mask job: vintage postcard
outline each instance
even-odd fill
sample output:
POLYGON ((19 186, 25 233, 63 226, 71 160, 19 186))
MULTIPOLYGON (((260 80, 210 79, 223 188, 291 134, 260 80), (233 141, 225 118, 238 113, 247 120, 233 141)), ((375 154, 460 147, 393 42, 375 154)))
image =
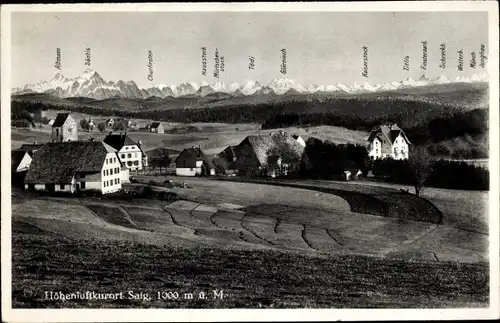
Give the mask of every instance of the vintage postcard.
POLYGON ((494 2, 416 2, 324 3, 283 3, 11 5, 1 6, 2 109, 2 315, 5 322, 150 321, 226 321, 450 319, 499 318, 499 189, 498 4, 494 2))

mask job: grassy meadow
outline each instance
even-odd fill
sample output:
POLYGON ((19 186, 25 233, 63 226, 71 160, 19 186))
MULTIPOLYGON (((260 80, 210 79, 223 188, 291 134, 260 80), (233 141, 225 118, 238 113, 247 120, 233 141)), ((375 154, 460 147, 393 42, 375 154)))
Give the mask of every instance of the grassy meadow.
MULTIPOLYGON (((230 145, 237 145, 248 136, 261 134, 267 135, 274 130, 260 130, 260 124, 237 124, 215 123, 193 123, 191 131, 183 133, 176 133, 171 129, 180 129, 185 128, 186 124, 172 123, 163 123, 165 130, 175 133, 160 134, 130 130, 126 133, 134 140, 141 140, 145 151, 163 147, 180 151, 185 148, 201 145, 205 153, 209 155, 215 155, 230 145)), ((356 131, 334 126, 318 126, 307 128, 291 127, 282 129, 290 134, 295 133, 301 135, 306 141, 309 136, 338 143, 364 144, 368 134, 362 131, 356 131)), ((51 127, 47 125, 37 125, 37 128, 28 129, 12 128, 11 133, 11 147, 15 149, 26 143, 31 143, 35 141, 39 143, 51 141, 51 127)), ((91 118, 97 124, 105 121, 106 117, 98 117, 80 113, 71 113, 78 125, 78 132, 79 140, 87 140, 91 137, 101 141, 112 129, 108 128, 103 134, 96 129, 90 132, 80 129, 79 123, 83 118, 87 119, 91 118)), ((147 125, 152 120, 134 119, 140 127, 147 125)), ((55 117, 59 111, 53 110, 48 110, 45 115, 50 119, 55 117)))
POLYGON ((13 308, 254 308, 437 308, 486 307, 488 302, 488 263, 475 264, 414 262, 396 260, 383 260, 359 256, 309 256, 281 251, 235 250, 202 247, 190 248, 178 248, 170 246, 158 246, 129 242, 89 241, 76 240, 46 234, 32 227, 30 234, 16 235, 13 240, 13 308), (89 290, 102 293, 124 292, 124 299, 110 300, 70 300, 63 302, 46 299, 43 291, 61 291, 65 293, 89 290), (178 299, 158 299, 158 292, 176 292, 180 295, 178 299), (129 292, 147 294, 147 298, 128 299, 129 292), (208 299, 199 299, 200 292, 204 292, 208 299), (222 299, 213 295, 222 291, 222 299), (194 294, 193 299, 185 295, 194 294))

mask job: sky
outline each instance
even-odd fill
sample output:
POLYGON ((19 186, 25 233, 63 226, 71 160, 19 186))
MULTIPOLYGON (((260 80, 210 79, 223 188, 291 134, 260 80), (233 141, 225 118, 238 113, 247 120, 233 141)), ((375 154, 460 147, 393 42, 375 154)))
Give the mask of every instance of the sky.
POLYGON ((225 69, 219 76, 220 82, 245 84, 249 80, 256 80, 265 85, 275 78, 287 78, 301 84, 371 83, 376 84, 401 80, 410 77, 417 79, 423 74, 433 77, 443 74, 449 77, 467 76, 488 71, 479 66, 479 52, 482 44, 486 45, 486 57, 488 52, 488 28, 487 13, 479 12, 175 12, 79 12, 13 12, 12 17, 11 42, 12 72, 11 86, 16 87, 51 79, 56 71, 55 65, 57 47, 61 51, 62 74, 69 78, 78 77, 85 69, 85 48, 91 48, 91 68, 95 70, 107 81, 132 80, 142 87, 160 84, 177 84, 190 81, 212 83, 218 80, 213 77, 215 48, 224 57, 225 69), (427 71, 422 70, 422 41, 427 41, 427 71), (202 47, 207 47, 207 76, 202 76, 202 47), (153 53, 153 81, 148 80, 148 51, 153 53), (439 68, 441 56, 440 46, 446 44, 446 69, 439 68), (368 77, 363 76, 363 45, 368 48, 367 62, 368 77), (280 73, 281 49, 286 49, 286 74, 280 73), (461 48, 464 53, 464 71, 458 71, 458 52, 461 48), (475 69, 469 67, 471 52, 477 52, 477 65, 475 69), (249 69, 249 55, 255 58, 255 69, 249 69), (405 56, 409 56, 409 72, 403 69, 405 56))

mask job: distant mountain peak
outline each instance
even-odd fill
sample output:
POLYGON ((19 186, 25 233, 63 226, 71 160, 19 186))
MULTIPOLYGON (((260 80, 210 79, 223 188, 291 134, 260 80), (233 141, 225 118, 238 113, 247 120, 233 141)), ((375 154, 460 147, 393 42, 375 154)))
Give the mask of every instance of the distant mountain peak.
POLYGON ((288 94, 330 92, 358 93, 369 92, 388 91, 436 84, 488 82, 488 73, 481 73, 470 76, 461 76, 448 77, 443 74, 430 79, 425 73, 415 80, 410 76, 403 80, 378 84, 372 84, 368 82, 361 83, 345 84, 338 82, 334 85, 311 84, 304 86, 288 78, 276 78, 270 81, 268 85, 264 86, 258 81, 248 80, 242 85, 236 82, 226 83, 222 79, 210 84, 204 80, 200 83, 188 82, 168 86, 164 84, 154 85, 147 84, 144 88, 139 88, 133 80, 129 81, 120 80, 116 83, 112 81, 105 82, 96 71, 88 66, 79 77, 71 78, 66 78, 60 71, 56 71, 50 81, 43 81, 33 84, 29 84, 12 90, 12 94, 33 93, 46 93, 50 95, 61 97, 85 97, 100 99, 116 97, 129 98, 140 98, 157 97, 162 98, 187 96, 194 97, 198 96, 202 97, 206 96, 219 98, 223 96, 280 95, 288 94))

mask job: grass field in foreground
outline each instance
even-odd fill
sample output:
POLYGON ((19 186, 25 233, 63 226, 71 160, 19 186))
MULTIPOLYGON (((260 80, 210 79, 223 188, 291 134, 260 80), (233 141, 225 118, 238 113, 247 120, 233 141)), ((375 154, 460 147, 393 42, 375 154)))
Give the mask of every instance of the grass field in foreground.
POLYGON ((250 251, 199 247, 191 248, 164 247, 128 242, 106 242, 74 240, 55 235, 33 227, 30 234, 20 233, 14 226, 13 239, 13 270, 12 303, 14 308, 59 308, 64 307, 115 308, 256 308, 263 307, 286 308, 302 307, 341 308, 398 308, 486 307, 488 302, 488 263, 467 264, 440 262, 412 262, 354 256, 310 256, 287 252, 254 250, 250 251), (99 293, 124 293, 124 300, 72 300, 63 302, 45 299, 45 291, 69 293, 92 291, 99 293), (180 295, 178 300, 157 300, 157 292, 176 292, 180 295), (128 291, 133 291, 135 295, 147 293, 150 300, 128 299, 128 291), (214 290, 223 291, 222 298, 214 299, 214 290), (208 300, 197 299, 201 291, 206 293, 208 300), (193 293, 193 299, 184 299, 184 293, 193 293))

